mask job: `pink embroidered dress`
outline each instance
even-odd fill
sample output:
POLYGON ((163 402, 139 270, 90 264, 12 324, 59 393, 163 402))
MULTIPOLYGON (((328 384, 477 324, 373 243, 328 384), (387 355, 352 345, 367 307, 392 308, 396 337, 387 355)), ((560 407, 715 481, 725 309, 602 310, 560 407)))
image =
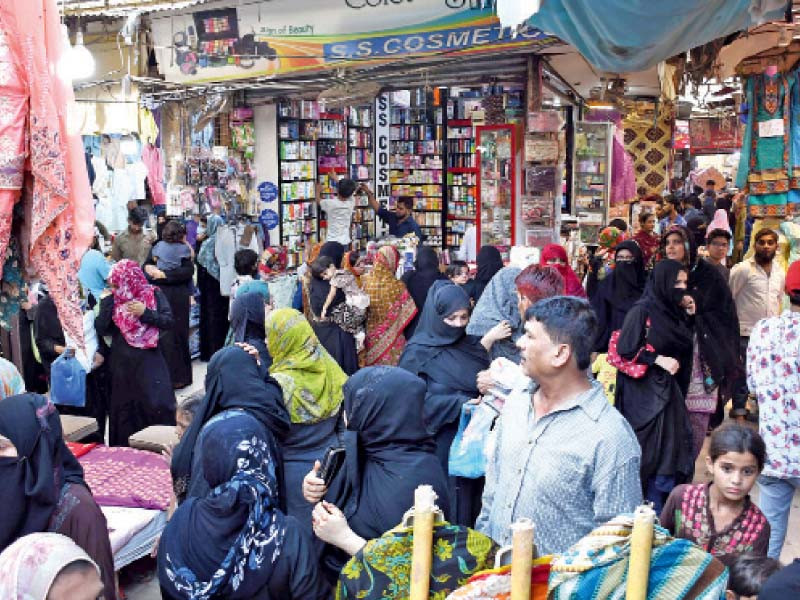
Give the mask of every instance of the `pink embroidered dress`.
POLYGON ((93 204, 79 132, 68 130, 68 111, 74 100, 71 84, 58 77, 58 65, 65 48, 56 0, 1 0, 0 5, 0 256, 4 255, 10 237, 13 206, 22 199, 26 217, 20 234, 23 255, 45 283, 56 305, 65 334, 82 344, 83 338, 83 322, 79 304, 79 287, 77 274, 82 256, 92 239, 94 228, 93 204))

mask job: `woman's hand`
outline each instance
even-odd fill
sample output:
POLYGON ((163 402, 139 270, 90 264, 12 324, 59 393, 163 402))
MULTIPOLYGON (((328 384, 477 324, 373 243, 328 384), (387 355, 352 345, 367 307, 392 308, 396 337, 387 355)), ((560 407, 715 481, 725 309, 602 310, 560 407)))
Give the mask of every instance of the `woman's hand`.
POLYGON ((245 343, 241 343, 237 342, 235 346, 239 347, 249 354, 249 355, 255 359, 258 366, 262 365, 261 364, 259 351, 253 346, 249 344, 245 343))
POLYGON ((302 488, 303 496, 309 503, 316 504, 322 499, 327 491, 324 481, 317 475, 321 467, 320 461, 315 461, 313 469, 304 477, 302 488))
POLYGON ((491 338, 493 342, 502 340, 507 338, 512 335, 512 330, 509 322, 504 320, 495 326, 487 333, 491 338))
POLYGON ((103 355, 98 352, 96 352, 94 357, 92 366, 92 370, 94 370, 100 367, 104 363, 105 359, 103 355))
POLYGON ((343 513, 333 504, 324 501, 316 505, 312 514, 312 524, 315 535, 320 539, 343 550, 353 556, 365 545, 366 541, 351 530, 343 513))
POLYGON ((145 273, 152 279, 156 280, 161 279, 165 279, 166 275, 164 272, 153 265, 146 265, 144 268, 145 273))
POLYGON ((672 375, 675 375, 678 371, 680 367, 679 363, 676 359, 659 355, 655 360, 655 364, 659 366, 666 371, 672 375))
POLYGON ((477 375, 477 388, 481 394, 487 394, 494 383, 490 370, 486 369, 488 370, 480 371, 477 375))
POLYGON ((690 315, 696 315, 696 304, 694 300, 691 296, 687 295, 683 297, 681 305, 686 311, 690 315))
POLYGON ((130 315, 139 318, 145 313, 146 307, 144 303, 137 301, 131 301, 126 304, 126 309, 130 315))

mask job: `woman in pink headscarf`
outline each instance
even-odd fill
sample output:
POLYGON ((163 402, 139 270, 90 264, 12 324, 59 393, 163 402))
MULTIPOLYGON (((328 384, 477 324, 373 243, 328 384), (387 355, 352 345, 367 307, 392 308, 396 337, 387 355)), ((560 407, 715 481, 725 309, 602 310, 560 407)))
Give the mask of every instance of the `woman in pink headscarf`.
POLYGON ((175 425, 175 398, 172 383, 166 363, 159 347, 159 330, 169 330, 173 325, 173 317, 168 301, 161 290, 148 284, 144 274, 138 264, 130 260, 122 260, 112 267, 108 280, 111 289, 101 295, 100 311, 95 323, 98 335, 112 337, 110 368, 112 375, 112 391, 109 412, 109 441, 111 445, 128 445, 129 436, 151 425, 175 425))
POLYGON ((565 283, 565 294, 569 296, 574 296, 586 298, 587 295, 578 278, 571 267, 570 267, 566 251, 561 245, 555 244, 548 244, 542 250, 540 260, 540 265, 554 267, 562 276, 565 283))

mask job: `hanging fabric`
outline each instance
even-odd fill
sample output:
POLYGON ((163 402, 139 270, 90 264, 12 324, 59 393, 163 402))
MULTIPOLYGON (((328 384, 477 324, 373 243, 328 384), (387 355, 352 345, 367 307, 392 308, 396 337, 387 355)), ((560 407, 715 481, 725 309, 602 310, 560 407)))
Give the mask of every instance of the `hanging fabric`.
MULTIPOLYGON (((4 0, 0 4, 0 122, 4 129, 0 133, 13 143, 17 159, 6 153, 4 167, 9 167, 7 186, 15 195, 3 195, 0 218, 6 228, 11 221, 9 208, 20 199, 20 157, 26 157, 24 176, 31 179, 31 193, 24 196, 26 218, 20 238, 24 240, 23 254, 29 256, 30 262, 46 285, 56 305, 64 331, 82 345, 83 341, 83 321, 79 301, 79 285, 77 275, 81 259, 93 236, 94 214, 83 149, 78 133, 68 129, 69 109, 74 103, 73 89, 58 76, 58 66, 64 50, 63 35, 55 0, 4 0)), ((0 256, 5 254, 9 236, 9 230, 0 233, 0 256)))

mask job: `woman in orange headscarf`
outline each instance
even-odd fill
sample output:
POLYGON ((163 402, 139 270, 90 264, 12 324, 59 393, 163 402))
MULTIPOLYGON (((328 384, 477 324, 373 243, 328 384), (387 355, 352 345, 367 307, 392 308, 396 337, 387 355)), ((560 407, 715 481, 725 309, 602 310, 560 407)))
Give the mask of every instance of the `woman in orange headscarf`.
POLYGON ((376 255, 373 270, 362 278, 363 288, 370 298, 366 330, 365 346, 362 357, 364 366, 381 365, 396 366, 407 341, 402 333, 417 313, 417 308, 404 283, 397 279, 395 275, 400 257, 398 251, 392 246, 383 246, 376 255))

